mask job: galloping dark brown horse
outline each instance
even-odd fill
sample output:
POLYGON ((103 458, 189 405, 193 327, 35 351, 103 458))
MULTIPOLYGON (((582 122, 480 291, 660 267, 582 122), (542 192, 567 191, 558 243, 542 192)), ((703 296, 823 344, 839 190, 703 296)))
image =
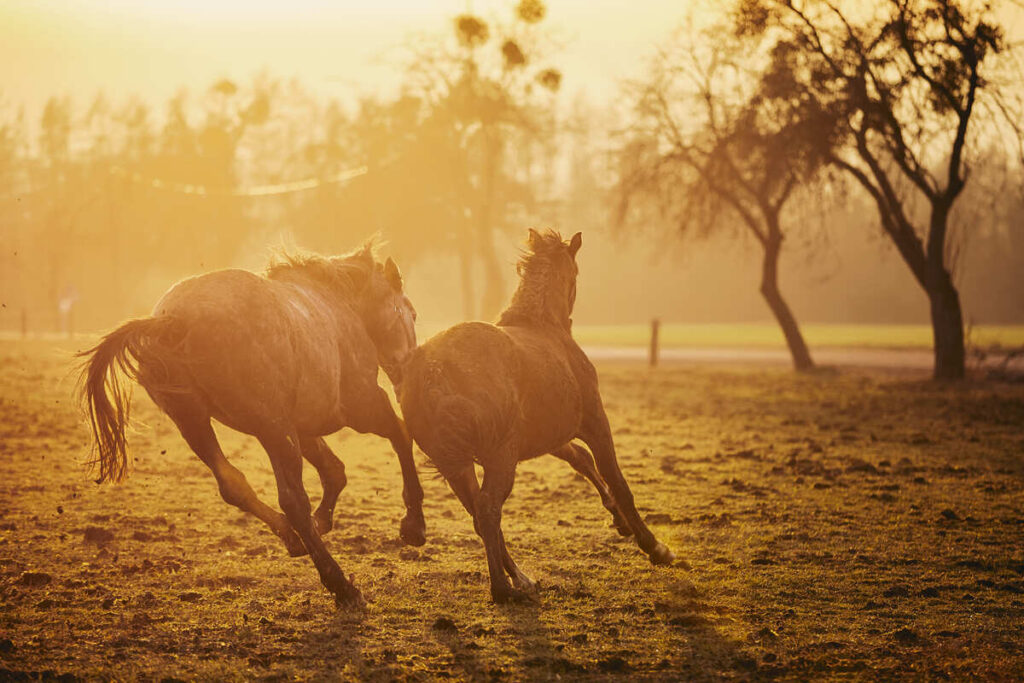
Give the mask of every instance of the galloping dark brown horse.
POLYGON ((97 446, 100 481, 122 479, 128 464, 125 433, 131 394, 118 378, 117 370, 137 380, 177 426, 190 447, 214 473, 224 500, 260 518, 282 539, 291 556, 309 553, 325 586, 334 594, 337 603, 360 604, 364 600, 326 549, 319 535, 331 529, 335 503, 346 482, 344 466, 321 438, 346 426, 390 439, 401 464, 407 513, 400 528, 404 541, 418 546, 424 542, 423 496, 413 460, 411 442, 383 389, 377 383, 378 365, 397 383, 402 362, 415 347, 414 309, 402 290, 401 275, 393 261, 376 262, 369 245, 343 258, 295 257, 271 267, 264 277, 242 270, 218 271, 182 281, 164 295, 149 318, 130 321, 110 333, 90 352, 83 373, 83 392, 97 446), (225 459, 211 425, 211 418, 239 431, 256 436, 269 455, 276 479, 282 514, 259 500, 242 473, 225 459), (303 457, 317 468, 323 487, 323 499, 314 514, 301 480, 303 457))
POLYGON ((528 599, 534 584, 521 572, 508 553, 500 526, 502 505, 512 489, 517 462, 553 452, 584 472, 604 496, 605 484, 614 503, 607 503, 621 532, 631 532, 654 564, 669 564, 675 559, 671 551, 654 537, 637 512, 630 490, 619 468, 593 365, 571 336, 571 312, 575 301, 577 268, 574 257, 582 242, 579 232, 567 243, 557 233, 529 231, 527 255, 519 262, 520 286, 496 325, 477 322, 459 324, 435 336, 414 352, 403 369, 399 398, 410 433, 439 470, 470 514, 486 548, 492 598, 497 602, 528 599), (477 483, 474 460, 483 466, 482 486, 477 483), (579 438, 591 448, 593 456, 584 447, 569 442, 579 438), (599 475, 585 472, 595 462, 599 475))

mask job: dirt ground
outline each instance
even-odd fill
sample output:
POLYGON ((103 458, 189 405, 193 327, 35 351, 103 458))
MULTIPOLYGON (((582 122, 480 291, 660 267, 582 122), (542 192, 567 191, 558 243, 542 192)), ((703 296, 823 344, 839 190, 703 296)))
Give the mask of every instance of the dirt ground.
MULTIPOLYGON (((649 371, 641 365, 601 364, 602 386, 624 471, 653 531, 681 558, 675 567, 655 568, 630 540, 618 537, 591 486, 553 457, 523 463, 505 513, 504 528, 512 554, 541 587, 537 605, 498 607, 489 602, 484 554, 468 518, 446 486, 423 467, 429 543, 415 550, 397 540, 401 507, 399 467, 385 440, 342 432, 327 440, 347 465, 349 480, 326 544, 371 602, 363 612, 337 611, 307 558, 290 558, 268 529, 220 500, 213 478, 142 392, 136 392, 135 469, 123 485, 95 485, 83 465, 89 436, 73 398, 72 344, 0 342, 0 679, 307 680, 637 678, 642 679, 1015 678, 1024 670, 1024 385, 975 382, 954 389, 909 376, 848 371, 802 376, 780 369, 681 366, 649 371)), ((220 428, 223 448, 268 503, 277 501, 269 463, 254 440, 220 428)), ((315 473, 307 467, 307 490, 320 497, 315 473)))

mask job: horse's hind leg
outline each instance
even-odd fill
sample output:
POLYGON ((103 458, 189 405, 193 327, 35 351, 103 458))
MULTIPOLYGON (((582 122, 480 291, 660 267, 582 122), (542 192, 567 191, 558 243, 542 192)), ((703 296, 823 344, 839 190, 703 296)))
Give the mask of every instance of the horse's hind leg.
POLYGON ((484 466, 484 475, 480 491, 476 500, 476 521, 479 526, 478 531, 484 543, 488 562, 492 599, 498 603, 513 601, 531 601, 529 593, 512 586, 505 575, 505 559, 508 555, 500 525, 503 505, 511 491, 514 481, 516 461, 515 452, 507 452, 497 454, 493 461, 484 466))
POLYGON ((592 450, 598 471, 606 482, 618 508, 633 531, 638 544, 654 564, 665 565, 673 563, 675 556, 668 547, 658 541, 643 521, 636 509, 633 496, 618 464, 610 429, 603 407, 598 405, 588 412, 585 418, 584 428, 579 436, 592 450))
POLYGON ((423 493, 416 469, 412 448, 412 441, 403 423, 395 413, 387 394, 376 386, 371 400, 367 401, 358 413, 353 412, 348 415, 348 425, 357 432, 377 434, 389 440, 399 459, 403 481, 403 499, 406 509, 406 514, 400 525, 400 535, 404 542, 410 545, 421 546, 425 543, 425 522, 422 507, 423 493))
MULTIPOLYGON (((482 537, 475 510, 480 489, 473 465, 469 466, 446 478, 452 489, 474 521, 474 530, 482 537)), ((512 581, 514 588, 524 591, 532 591, 536 588, 534 582, 521 571, 508 552, 502 532, 501 539, 502 564, 512 581)))
POLYGON ((365 604, 361 594, 344 574, 325 546, 315 529, 311 517, 311 505, 302 483, 302 457, 297 435, 278 433, 266 433, 257 437, 268 453, 276 477, 280 504, 293 528, 306 547, 325 587, 334 594, 336 603, 358 606, 365 604))
POLYGON ((596 469, 593 455, 584 447, 573 443, 569 443, 551 452, 551 454, 567 462, 580 474, 591 482, 600 495, 603 506, 610 512, 613 518, 613 524, 620 535, 628 537, 634 533, 626 522, 614 501, 606 484, 596 469))
POLYGON ((337 499, 347 482, 344 464, 330 449, 322 437, 300 437, 299 441, 302 454, 317 470, 321 481, 323 493, 321 501, 313 515, 313 520, 319 534, 323 535, 331 530, 333 526, 333 515, 337 499))
POLYGON ((290 555, 297 556, 305 554, 305 548, 284 515, 259 500, 243 473, 227 461, 219 445, 208 415, 194 400, 186 396, 177 395, 173 398, 159 397, 158 403, 172 419, 190 447, 214 474, 222 497, 226 502, 252 514, 265 523, 284 543, 290 555))

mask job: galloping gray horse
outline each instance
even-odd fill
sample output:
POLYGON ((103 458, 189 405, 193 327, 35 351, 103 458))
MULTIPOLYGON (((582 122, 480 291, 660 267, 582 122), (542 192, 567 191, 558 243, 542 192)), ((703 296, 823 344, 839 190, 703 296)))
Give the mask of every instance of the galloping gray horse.
POLYGON ((369 245, 344 257, 293 257, 269 268, 264 277, 242 270, 216 271, 180 282, 163 296, 151 317, 127 322, 104 337, 96 347, 82 354, 88 358, 83 371, 83 393, 97 447, 100 480, 120 480, 128 464, 125 433, 131 398, 117 371, 137 380, 177 426, 190 447, 213 472, 225 501, 257 516, 279 536, 292 556, 310 554, 322 581, 338 604, 362 604, 363 598, 330 555, 319 535, 330 530, 336 500, 346 482, 344 466, 321 438, 346 426, 360 432, 377 434, 390 440, 401 463, 407 512, 400 529, 404 541, 416 545, 425 543, 422 494, 413 459, 411 441, 377 379, 378 365, 397 383, 402 362, 416 346, 413 306, 403 292, 401 276, 393 260, 377 263, 369 245), (259 500, 242 473, 225 459, 211 425, 211 418, 258 439, 270 457, 283 515, 259 500), (311 506, 301 480, 303 457, 319 470, 324 497, 311 519, 311 506))

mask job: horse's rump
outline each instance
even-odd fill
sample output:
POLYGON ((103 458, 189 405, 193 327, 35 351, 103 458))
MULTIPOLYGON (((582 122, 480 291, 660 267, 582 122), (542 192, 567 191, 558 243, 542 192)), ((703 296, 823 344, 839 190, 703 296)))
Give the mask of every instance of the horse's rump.
POLYGON ((202 395, 214 417, 237 430, 251 434, 269 419, 288 418, 302 430, 323 433, 336 430, 342 385, 355 392, 376 384, 376 354, 373 343, 355 312, 344 301, 330 301, 301 281, 265 279, 244 271, 220 271, 178 283, 159 303, 155 312, 182 318, 190 331, 180 350, 197 392, 202 395))
POLYGON ((401 385, 399 399, 404 415, 420 445, 443 474, 502 447, 511 437, 521 417, 518 395, 514 380, 515 351, 506 335, 493 326, 482 323, 466 323, 455 327, 430 340, 415 351, 407 367, 411 379, 401 385))

